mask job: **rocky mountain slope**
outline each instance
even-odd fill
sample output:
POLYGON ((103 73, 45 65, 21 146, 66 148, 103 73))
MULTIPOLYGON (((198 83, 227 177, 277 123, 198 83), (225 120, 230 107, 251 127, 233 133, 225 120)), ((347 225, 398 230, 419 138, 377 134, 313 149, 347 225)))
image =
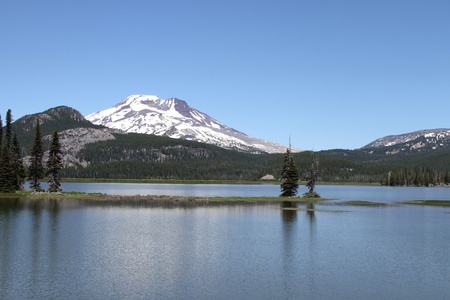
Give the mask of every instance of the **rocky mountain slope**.
POLYGON ((450 149, 450 130, 443 130, 439 131, 426 133, 412 140, 402 143, 395 144, 384 148, 383 149, 387 148, 384 154, 391 155, 401 153, 427 152, 435 150, 450 149))
POLYGON ((393 146, 399 144, 410 142, 422 137, 427 138, 430 143, 434 143, 441 140, 447 136, 450 129, 428 129, 426 130, 422 130, 404 134, 396 135, 390 135, 376 140, 372 142, 361 148, 362 149, 376 148, 383 147, 393 146))
POLYGON ((88 144, 106 140, 115 139, 113 133, 119 131, 100 126, 95 125, 85 119, 80 112, 70 107, 64 106, 49 109, 43 112, 25 116, 19 119, 12 124, 13 130, 17 135, 21 145, 30 152, 31 144, 35 137, 36 121, 39 120, 41 132, 44 141, 50 143, 54 130, 58 131, 62 152, 63 150, 62 162, 65 167, 78 166, 87 166, 89 162, 79 159, 77 153, 88 144))
MULTIPOLYGON (((162 136, 167 136, 173 138, 191 140, 216 145, 223 148, 228 149, 251 153, 282 153, 286 151, 286 146, 251 137, 243 133, 222 124, 220 122, 188 105, 185 101, 175 98, 165 100, 161 99, 156 96, 142 95, 131 95, 113 107, 99 112, 88 115, 86 119, 97 125, 103 125, 110 128, 119 129, 128 133, 137 133, 152 134, 162 136)), ((300 152, 300 149, 293 149, 294 152, 300 152)))

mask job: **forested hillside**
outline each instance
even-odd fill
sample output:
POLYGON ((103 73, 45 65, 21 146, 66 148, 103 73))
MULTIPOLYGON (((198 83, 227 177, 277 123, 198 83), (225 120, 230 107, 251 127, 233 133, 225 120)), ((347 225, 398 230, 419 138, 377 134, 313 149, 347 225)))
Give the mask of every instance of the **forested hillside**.
MULTIPOLYGON (((86 168, 68 168, 62 171, 64 177, 109 178, 164 179, 206 179, 229 180, 257 180, 269 173, 279 179, 284 154, 249 154, 225 149, 212 145, 191 141, 141 134, 114 134, 117 139, 88 144, 78 153, 79 159, 91 162, 86 168)), ((355 162, 331 156, 325 153, 318 153, 320 165, 319 172, 319 180, 328 181, 379 181, 392 167, 385 164, 372 164, 355 162)), ((294 160, 300 171, 301 177, 309 168, 311 156, 311 152, 293 153, 294 160)))
POLYGON ((391 146, 393 147, 386 147, 370 149, 366 149, 346 150, 338 149, 322 151, 323 154, 328 155, 332 157, 345 159, 353 162, 362 163, 378 164, 378 163, 396 166, 413 167, 421 167, 434 169, 438 171, 445 171, 450 170, 450 148, 439 149, 427 151, 402 152, 392 153, 393 150, 399 147, 391 146))

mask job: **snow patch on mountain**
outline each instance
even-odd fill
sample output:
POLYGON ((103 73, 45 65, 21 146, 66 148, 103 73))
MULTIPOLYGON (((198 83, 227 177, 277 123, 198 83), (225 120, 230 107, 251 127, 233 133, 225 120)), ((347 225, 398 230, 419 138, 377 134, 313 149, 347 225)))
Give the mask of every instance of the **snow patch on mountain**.
MULTIPOLYGON (((450 129, 445 129, 439 128, 441 129, 432 129, 422 130, 404 134, 396 135, 392 135, 380 138, 366 145, 362 149, 383 147, 392 146, 399 144, 406 143, 414 140, 420 137, 427 137, 431 140, 432 139, 437 139, 447 137, 450 129)), ((415 149, 423 147, 419 144, 414 146, 415 149)))
MULTIPOLYGON (((175 98, 164 100, 154 95, 131 95, 111 108, 86 116, 86 119, 97 125, 103 125, 107 127, 121 130, 128 133, 132 132, 135 133, 152 134, 174 138, 192 140, 216 145, 224 148, 253 153, 280 153, 285 152, 286 146, 251 137, 243 133, 222 124, 220 122, 188 105, 185 101, 175 98)), ((291 149, 295 152, 300 152, 300 149, 291 149)))

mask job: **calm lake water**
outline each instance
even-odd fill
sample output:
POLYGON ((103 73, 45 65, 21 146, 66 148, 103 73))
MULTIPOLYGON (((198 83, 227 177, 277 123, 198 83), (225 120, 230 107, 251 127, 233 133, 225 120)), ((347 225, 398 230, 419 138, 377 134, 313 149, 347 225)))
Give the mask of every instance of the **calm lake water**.
MULTIPOLYGON (((288 202, 282 203, 142 202, 134 203, 82 201, 69 199, 58 200, 0 199, 0 299, 450 299, 450 208, 403 205, 394 205, 394 201, 406 199, 435 199, 450 200, 450 189, 430 188, 401 188, 334 186, 318 186, 318 192, 327 197, 340 199, 314 205, 316 209, 341 210, 346 212, 322 211, 313 212, 284 210, 280 208, 296 206, 288 202), (348 206, 339 202, 353 199, 393 203, 383 207, 348 206)), ((131 194, 175 194, 165 191, 178 191, 180 186, 151 187, 151 192, 145 187, 115 184, 112 188, 126 194, 131 190, 140 191, 131 194)), ((246 186, 212 187, 206 186, 203 192, 200 186, 192 187, 198 194, 183 194, 192 196, 234 195, 237 188, 254 188, 246 186), (230 194, 221 194, 228 188, 230 194)), ((279 186, 257 186, 261 196, 279 195, 279 186)), ((107 190, 99 192, 115 194, 107 190)))

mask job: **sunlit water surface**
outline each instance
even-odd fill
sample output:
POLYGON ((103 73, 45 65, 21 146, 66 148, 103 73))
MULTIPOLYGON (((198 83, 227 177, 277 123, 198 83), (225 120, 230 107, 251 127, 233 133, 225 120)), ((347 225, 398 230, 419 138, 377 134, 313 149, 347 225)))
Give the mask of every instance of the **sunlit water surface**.
MULTIPOLYGON (((448 299, 450 295, 450 258, 450 208, 397 205, 382 207, 366 207, 342 205, 335 201, 314 206, 319 209, 342 210, 347 212, 318 211, 314 212, 281 210, 280 206, 295 207, 294 203, 252 203, 154 202, 144 203, 88 202, 67 199, 58 200, 0 199, 0 299, 282 299, 448 299)), ((359 190, 362 194, 376 195, 373 189, 359 190)))

